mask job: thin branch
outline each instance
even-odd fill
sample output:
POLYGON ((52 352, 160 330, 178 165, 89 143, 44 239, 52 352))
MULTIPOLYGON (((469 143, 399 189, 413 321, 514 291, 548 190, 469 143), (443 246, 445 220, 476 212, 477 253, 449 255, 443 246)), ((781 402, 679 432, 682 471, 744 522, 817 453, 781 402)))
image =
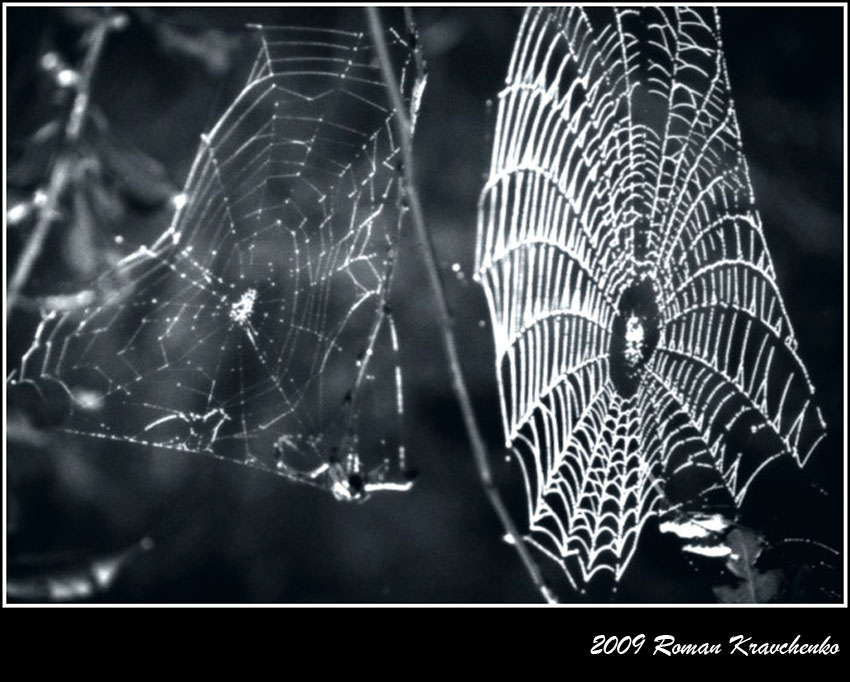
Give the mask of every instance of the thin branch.
POLYGON ((91 82, 103 49, 106 37, 110 30, 123 27, 125 20, 122 15, 105 17, 92 28, 88 47, 76 86, 77 90, 65 129, 64 144, 65 148, 52 168, 45 201, 39 213, 38 220, 25 245, 8 285, 6 299, 6 317, 7 323, 18 302, 23 288, 29 279, 33 268, 41 253, 51 228, 59 214, 58 207, 73 172, 73 160, 68 150, 73 148, 79 140, 89 107, 91 82))
MULTIPOLYGON (((373 7, 366 7, 366 12, 373 41, 395 111, 395 119, 400 137, 403 163, 403 178, 405 190, 417 236, 423 248, 430 285, 436 301, 440 329, 452 379, 452 386, 458 401, 482 485, 486 495, 518 553, 533 583, 547 602, 556 603, 555 597, 545 584, 539 569, 511 517, 494 482, 484 441, 477 423, 462 371, 455 338, 453 317, 448 305, 437 261, 433 242, 426 226, 424 216, 413 175, 412 131, 384 38, 384 31, 378 11, 373 7)), ((422 62, 417 60, 417 66, 423 67, 422 62)))

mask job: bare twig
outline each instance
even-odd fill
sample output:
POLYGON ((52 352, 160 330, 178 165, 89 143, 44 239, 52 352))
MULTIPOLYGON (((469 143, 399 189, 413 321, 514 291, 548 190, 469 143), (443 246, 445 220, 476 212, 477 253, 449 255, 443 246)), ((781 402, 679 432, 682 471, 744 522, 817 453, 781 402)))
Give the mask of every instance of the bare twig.
MULTIPOLYGON (((533 583, 547 602, 553 603, 557 601, 544 582, 538 566, 533 559, 506 507, 494 482, 487 455, 486 446, 480 432, 462 372, 454 331, 453 317, 448 305, 437 262, 434 246, 426 225, 413 174, 412 129, 385 42, 383 26, 377 10, 373 7, 366 7, 366 12, 373 41, 395 111, 395 118, 401 141, 404 185, 416 233, 423 248, 429 280, 436 302, 441 333, 452 379, 452 386, 459 404, 481 482, 486 495, 518 553, 533 583)), ((417 57, 417 67, 424 68, 421 60, 417 57)))
POLYGON ((41 208, 37 222, 26 243, 8 285, 6 299, 6 317, 8 321, 19 300, 22 290, 29 278, 33 268, 42 251, 51 227, 59 214, 58 207, 73 172, 73 158, 69 152, 79 140, 89 107, 91 81, 101 55, 108 31, 124 26, 122 16, 107 15, 91 29, 87 50, 76 86, 76 95, 65 127, 64 144, 65 148, 52 168, 44 204, 41 208))

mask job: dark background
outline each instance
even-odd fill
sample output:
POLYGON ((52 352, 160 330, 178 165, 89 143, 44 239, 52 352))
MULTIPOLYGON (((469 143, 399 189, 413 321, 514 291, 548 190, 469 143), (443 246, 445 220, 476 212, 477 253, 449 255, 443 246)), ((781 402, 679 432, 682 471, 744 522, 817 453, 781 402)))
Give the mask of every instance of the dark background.
MULTIPOLYGON (((69 561, 120 550, 149 535, 156 547, 127 566, 103 600, 125 602, 533 602, 539 600, 482 493, 448 379, 419 249, 409 228, 403 233, 393 295, 405 377, 405 434, 410 459, 421 475, 411 493, 379 495, 363 505, 339 504, 324 492, 296 486, 276 477, 198 456, 38 432, 37 442, 7 441, 8 564, 49 554, 69 561)), ((780 288, 830 431, 804 473, 780 466, 757 482, 741 520, 779 538, 800 533, 840 548, 842 540, 842 261, 843 243, 842 10, 838 8, 721 9, 723 38, 744 146, 780 288)), ((465 372, 501 487, 521 522, 523 505, 517 468, 504 462, 491 339, 483 293, 472 280, 477 198, 490 157, 488 131, 493 122, 485 103, 501 89, 521 10, 425 8, 415 11, 429 68, 429 81, 416 134, 417 177, 456 319, 465 372)), ((112 134, 157 160, 175 188, 181 186, 197 148, 199 132, 209 129, 244 78, 245 56, 254 57, 240 27, 249 22, 366 28, 361 13, 352 9, 158 9, 110 37, 93 83, 92 101, 110 122, 112 134), (153 27, 160 21, 193 35, 210 37, 206 52, 163 48, 153 27), (211 29, 222 30, 229 40, 217 40, 211 29)), ((50 115, 49 90, 35 67, 40 54, 52 45, 73 64, 79 56, 79 28, 55 10, 12 8, 8 10, 7 84, 9 162, 21 156, 24 138, 50 115)), ((696 570, 651 521, 614 600, 648 602, 711 602, 716 573, 696 570)), ((144 243, 167 226, 169 210, 135 205, 122 225, 104 227, 144 243)), ((7 365, 12 370, 31 339, 38 316, 25 308, 14 315, 8 330, 7 365)), ((28 293, 49 292, 53 263, 68 244, 56 240, 36 266, 28 293)), ((27 226, 8 232, 8 268, 14 267, 27 226)), ((397 21, 399 12, 385 11, 386 20, 397 21)), ((580 598, 562 590, 565 601, 580 598)))

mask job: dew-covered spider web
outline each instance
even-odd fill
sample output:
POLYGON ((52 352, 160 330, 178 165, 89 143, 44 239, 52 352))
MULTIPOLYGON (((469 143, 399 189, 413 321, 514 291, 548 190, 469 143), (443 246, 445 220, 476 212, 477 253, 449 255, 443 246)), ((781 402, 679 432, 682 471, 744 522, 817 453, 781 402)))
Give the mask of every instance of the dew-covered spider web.
MULTIPOLYGON (((68 414, 63 426, 70 431, 131 443, 202 453, 258 467, 331 490, 339 499, 361 499, 375 489, 406 489, 406 463, 400 431, 403 399, 397 336, 389 301, 397 238, 404 213, 400 193, 399 142, 393 129, 394 109, 367 34, 308 28, 252 27, 259 51, 246 85, 213 128, 204 135, 170 226, 154 244, 130 253, 91 289, 92 302, 81 310, 47 310, 15 379, 15 385, 66 398, 68 414)), ((392 29, 386 36, 409 117, 413 120, 420 92, 410 41, 392 29)))
POLYGON ((531 9, 524 16, 499 102, 489 178, 481 198, 476 263, 492 317, 505 437, 523 470, 528 506, 528 541, 561 565, 575 587, 605 571, 619 581, 634 553, 642 527, 653 515, 681 508, 738 508, 756 475, 777 458, 790 457, 802 467, 824 434, 825 426, 781 296, 752 191, 724 58, 718 15, 712 8, 531 9))

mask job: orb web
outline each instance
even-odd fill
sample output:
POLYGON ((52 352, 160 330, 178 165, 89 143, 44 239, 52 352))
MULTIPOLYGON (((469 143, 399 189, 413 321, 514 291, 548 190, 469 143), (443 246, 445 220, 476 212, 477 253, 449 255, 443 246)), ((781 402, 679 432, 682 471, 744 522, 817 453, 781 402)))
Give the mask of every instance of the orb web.
POLYGON ((489 177, 480 200, 476 274, 487 296, 493 328, 505 439, 521 466, 527 499, 528 541, 560 565, 576 587, 602 572, 619 581, 634 553, 643 526, 652 515, 686 506, 740 505, 756 475, 777 458, 790 457, 803 467, 826 430, 781 297, 753 195, 725 64, 717 12, 709 8, 529 8, 523 18, 499 101, 489 177))
MULTIPOLYGON (((403 406, 401 370, 397 361, 398 340, 389 304, 397 238, 403 215, 399 172, 400 148, 391 122, 395 113, 367 34, 311 28, 253 27, 260 48, 246 84, 213 128, 204 135, 170 225, 155 243, 132 252, 93 286, 94 301, 82 309, 46 312, 13 383, 45 392, 52 385, 67 398, 66 430, 120 441, 201 453, 259 467, 330 489, 345 500, 362 496, 349 482, 392 481, 406 471, 399 429, 403 406)), ((387 37, 406 105, 415 109, 413 47, 392 29, 387 37)))

